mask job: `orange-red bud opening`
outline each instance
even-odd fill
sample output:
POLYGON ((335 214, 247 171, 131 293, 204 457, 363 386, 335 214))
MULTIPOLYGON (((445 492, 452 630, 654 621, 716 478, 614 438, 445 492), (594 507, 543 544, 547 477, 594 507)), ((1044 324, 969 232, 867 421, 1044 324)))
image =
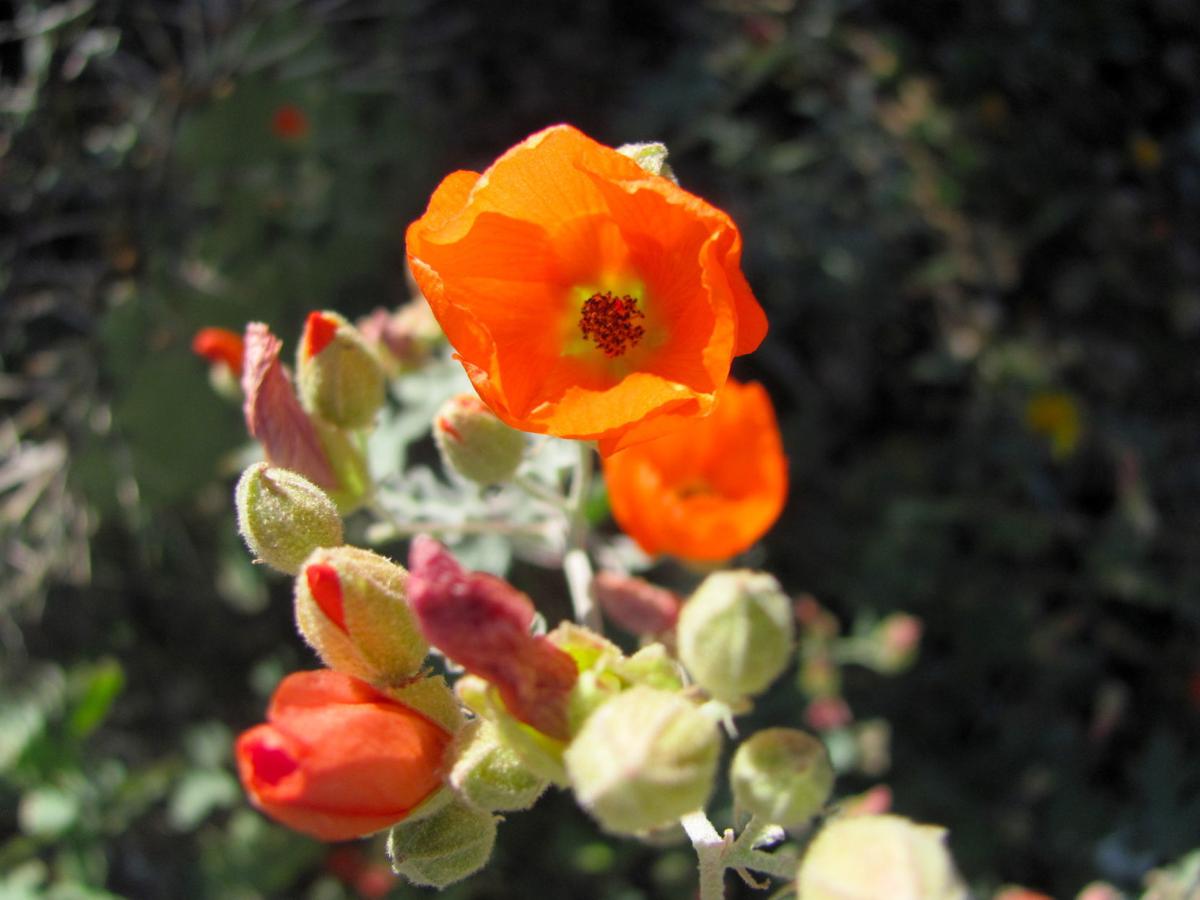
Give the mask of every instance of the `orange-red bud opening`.
POLYGON ((290 827, 327 841, 345 840, 373 833, 402 820, 441 785, 440 773, 450 736, 445 729, 359 680, 332 670, 293 673, 280 683, 272 699, 265 723, 249 729, 237 739, 236 752, 239 774, 251 801, 266 814, 290 827))
POLYGON ((317 563, 306 566, 305 575, 312 596, 324 614, 342 630, 347 630, 344 617, 342 589, 338 574, 334 567, 328 564, 317 563))
POLYGON ((304 355, 309 358, 317 355, 332 342, 336 334, 339 324, 336 320, 318 311, 312 311, 307 318, 303 338, 304 355))
POLYGON ((219 363, 228 367, 231 372, 240 377, 243 369, 244 343, 242 336, 229 330, 215 327, 206 327, 197 332, 192 341, 192 349, 194 353, 215 364, 219 363))

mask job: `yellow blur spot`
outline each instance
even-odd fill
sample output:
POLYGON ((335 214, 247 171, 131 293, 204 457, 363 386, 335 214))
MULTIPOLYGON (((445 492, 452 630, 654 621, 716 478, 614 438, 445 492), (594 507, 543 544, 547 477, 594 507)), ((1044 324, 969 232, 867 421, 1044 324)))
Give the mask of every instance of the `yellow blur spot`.
POLYGON ((1068 457, 1076 451, 1082 432, 1082 418, 1079 406, 1068 393, 1056 391, 1047 391, 1035 395, 1028 403, 1025 413, 1025 422, 1032 432, 1049 437, 1052 455, 1059 459, 1068 457))

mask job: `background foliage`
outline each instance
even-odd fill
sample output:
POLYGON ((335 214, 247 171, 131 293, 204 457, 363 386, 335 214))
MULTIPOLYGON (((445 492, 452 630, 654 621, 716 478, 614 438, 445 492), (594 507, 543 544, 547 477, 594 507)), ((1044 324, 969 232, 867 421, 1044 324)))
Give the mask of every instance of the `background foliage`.
MULTIPOLYGON (((746 235, 746 270, 773 323, 768 343, 737 370, 766 384, 779 406, 791 463, 792 499, 760 562, 795 592, 809 591, 847 623, 863 611, 911 610, 927 624, 921 661, 897 680, 850 670, 846 695, 858 715, 893 721, 891 786, 900 812, 947 825, 963 869, 981 890, 1014 881, 1067 897, 1095 876, 1134 889, 1146 871, 1200 843, 1200 428, 1196 361, 1200 340, 1200 21, 1185 0, 1081 0, 1073 3, 841 0, 526 4, 339 0, 178 3, 20 0, 1 5, 0 320, 0 640, 0 894, 19 898, 341 896, 387 889, 377 848, 328 851, 249 812, 229 768, 231 734, 257 719, 279 673, 313 664, 292 633, 286 585, 252 569, 234 534, 228 493, 243 435, 238 410, 213 392, 187 345, 197 326, 263 319, 292 341, 308 308, 333 307, 351 315, 406 299, 401 235, 443 173, 476 166, 546 123, 570 121, 603 141, 665 140, 683 184, 731 211, 746 235), (299 111, 303 128, 278 126, 283 108, 299 111)), ((493 867, 450 896, 685 897, 692 855, 607 840, 561 796, 506 824, 493 867)), ((803 699, 791 687, 770 698, 762 718, 796 723, 803 699)), ((561 583, 518 570, 530 589, 561 600, 561 583)))

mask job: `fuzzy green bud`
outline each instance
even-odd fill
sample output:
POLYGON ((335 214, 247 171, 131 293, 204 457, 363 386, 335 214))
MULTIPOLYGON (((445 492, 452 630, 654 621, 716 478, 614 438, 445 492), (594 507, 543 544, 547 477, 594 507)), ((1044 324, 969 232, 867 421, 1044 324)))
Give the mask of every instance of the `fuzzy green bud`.
POLYGON ((814 838, 801 861, 797 878, 797 894, 805 900, 876 900, 883 897, 918 900, 966 900, 968 895, 945 844, 945 828, 917 824, 905 818, 893 815, 865 815, 839 818, 828 823, 814 838))
POLYGON ((328 666, 377 685, 398 685, 411 679, 420 670, 429 649, 407 598, 407 570, 385 558, 366 549, 346 546, 317 550, 306 559, 295 581, 295 617, 303 636, 328 666))
POLYGON ((322 311, 309 314, 298 351, 297 366, 299 392, 304 409, 329 423, 345 429, 360 429, 370 427, 385 399, 385 374, 381 363, 354 327, 345 318, 334 312, 322 311))
POLYGON ((465 725, 458 734, 448 754, 451 764, 448 781, 457 793, 474 806, 491 811, 516 811, 530 808, 547 787, 547 781, 530 772, 512 750, 503 743, 495 726, 484 719, 475 719, 465 725))
POLYGON ((239 480, 235 493, 238 528, 248 547, 258 560, 286 574, 295 574, 307 556, 318 547, 336 547, 343 543, 342 520, 334 503, 326 493, 299 474, 262 462, 248 467, 239 480))
POLYGON ((645 171, 651 174, 660 175, 678 184, 678 180, 671 167, 667 162, 668 150, 665 144, 658 142, 624 144, 617 148, 617 152, 632 159, 645 171))
POLYGON ((473 874, 483 867, 490 857, 496 836, 497 818, 462 801, 452 801, 431 815, 403 822, 393 828, 388 838, 387 851, 394 872, 416 885, 443 888, 473 874))
POLYGON ((708 576, 687 601, 681 611, 677 628, 679 658, 698 684, 716 698, 731 702, 763 692, 788 664, 793 644, 793 617, 791 604, 775 579, 767 574, 741 570, 718 572, 708 576))
POLYGON ((443 461, 447 468, 468 480, 484 486, 505 482, 512 478, 521 462, 526 448, 526 435, 502 422, 476 395, 464 393, 450 398, 435 415, 433 433, 443 461))
POLYGON ((337 487, 329 492, 342 515, 347 515, 359 507, 366 498, 371 488, 371 481, 365 454, 350 432, 317 418, 311 420, 322 449, 333 472, 337 487))
POLYGON ((687 813, 702 807, 711 793, 720 753, 720 737, 716 724, 681 695, 639 685, 611 699, 590 716, 565 752, 566 771, 578 800, 608 832, 634 834, 667 825, 687 813))
POLYGON ((768 822, 787 828, 796 828, 808 822, 823 808, 831 793, 834 781, 834 772, 828 752, 820 740, 802 731, 785 728, 771 728, 756 733, 739 745, 731 764, 730 777, 735 801, 739 807, 768 822))

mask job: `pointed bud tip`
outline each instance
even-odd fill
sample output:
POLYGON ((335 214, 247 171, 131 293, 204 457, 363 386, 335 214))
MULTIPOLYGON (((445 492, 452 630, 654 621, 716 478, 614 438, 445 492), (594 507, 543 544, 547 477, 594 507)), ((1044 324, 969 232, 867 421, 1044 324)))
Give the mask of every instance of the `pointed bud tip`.
POLYGON ((304 353, 306 357, 310 358, 319 354, 333 341, 339 326, 339 322, 331 316, 319 311, 312 311, 307 318, 303 338, 304 353))
POLYGON ((337 571, 333 566, 323 563, 312 563, 305 568, 305 576, 311 593, 315 601, 328 618, 345 632, 346 628, 344 617, 342 589, 337 571))

